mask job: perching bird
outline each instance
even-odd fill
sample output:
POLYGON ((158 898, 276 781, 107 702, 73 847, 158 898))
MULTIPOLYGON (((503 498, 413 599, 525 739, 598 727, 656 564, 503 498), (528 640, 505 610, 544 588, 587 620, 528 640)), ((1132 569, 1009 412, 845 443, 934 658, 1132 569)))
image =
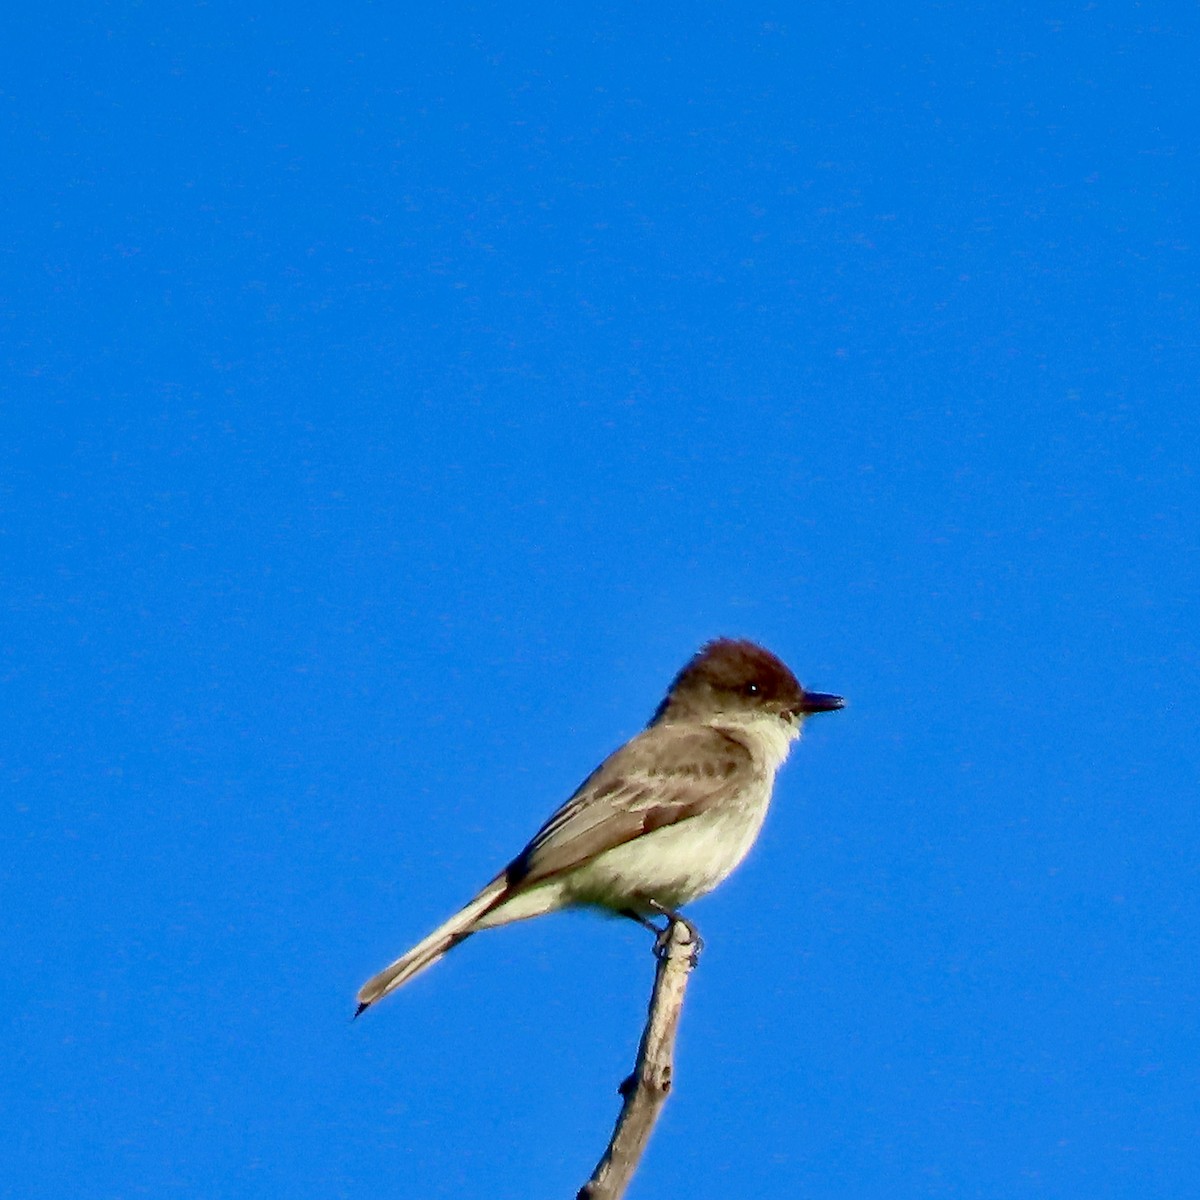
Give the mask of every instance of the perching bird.
POLYGON ((842 708, 842 697, 805 690, 779 658, 752 642, 722 638, 706 644, 678 674, 647 727, 604 761, 538 832, 517 857, 461 910, 360 988, 358 1014, 442 957, 447 951, 477 931, 573 906, 592 906, 647 922, 652 913, 674 914, 678 908, 715 887, 742 861, 757 837, 768 809, 776 774, 808 716, 842 708))

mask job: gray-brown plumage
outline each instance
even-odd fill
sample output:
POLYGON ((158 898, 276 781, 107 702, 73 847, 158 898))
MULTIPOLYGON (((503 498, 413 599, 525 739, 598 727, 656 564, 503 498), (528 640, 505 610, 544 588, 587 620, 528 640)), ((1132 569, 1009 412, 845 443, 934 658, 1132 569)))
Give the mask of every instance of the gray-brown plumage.
POLYGON ((707 644, 678 674, 647 728, 603 762, 536 834, 522 852, 463 909, 360 989, 358 1013, 401 985, 476 931, 575 905, 593 906, 631 916, 675 909, 716 886, 741 861, 756 838, 767 810, 776 773, 807 715, 842 707, 840 697, 805 691, 785 665, 771 653, 750 642, 720 638, 707 644))

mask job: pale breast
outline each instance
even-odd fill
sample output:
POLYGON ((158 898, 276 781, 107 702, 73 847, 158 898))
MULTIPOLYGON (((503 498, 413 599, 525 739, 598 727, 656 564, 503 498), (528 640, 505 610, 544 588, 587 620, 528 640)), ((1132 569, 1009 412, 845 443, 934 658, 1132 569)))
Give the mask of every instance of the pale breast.
POLYGON ((678 907, 714 888, 742 861, 756 838, 768 810, 771 782, 755 781, 734 804, 723 804, 674 825, 663 827, 605 852, 574 871, 563 881, 574 902, 616 909, 629 908, 650 912, 649 899, 670 908, 678 907))

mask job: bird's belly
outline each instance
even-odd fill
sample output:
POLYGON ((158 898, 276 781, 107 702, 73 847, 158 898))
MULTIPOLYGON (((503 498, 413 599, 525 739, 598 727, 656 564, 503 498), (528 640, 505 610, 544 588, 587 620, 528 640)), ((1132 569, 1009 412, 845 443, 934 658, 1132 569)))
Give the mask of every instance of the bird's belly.
POLYGON ((605 852, 575 870, 563 881, 574 902, 614 909, 631 908, 641 912, 653 911, 650 900, 668 908, 678 908, 715 887, 742 861, 752 845, 765 818, 768 795, 760 802, 715 812, 711 811, 641 836, 605 852))

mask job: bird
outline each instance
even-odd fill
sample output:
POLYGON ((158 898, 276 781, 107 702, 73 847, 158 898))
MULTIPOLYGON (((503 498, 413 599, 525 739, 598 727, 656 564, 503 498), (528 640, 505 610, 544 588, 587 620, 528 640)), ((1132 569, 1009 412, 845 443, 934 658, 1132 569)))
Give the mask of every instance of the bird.
POLYGON ((768 810, 777 773, 809 716, 843 708, 843 697, 804 689, 789 668, 774 654, 751 641, 721 637, 705 643, 677 674, 646 727, 602 762, 510 862, 463 907, 403 955, 366 982, 358 992, 356 1017, 430 966, 476 932, 570 907, 593 908, 633 919, 658 931, 649 918, 655 914, 681 919, 677 909, 716 887, 738 866, 756 840, 768 810))

